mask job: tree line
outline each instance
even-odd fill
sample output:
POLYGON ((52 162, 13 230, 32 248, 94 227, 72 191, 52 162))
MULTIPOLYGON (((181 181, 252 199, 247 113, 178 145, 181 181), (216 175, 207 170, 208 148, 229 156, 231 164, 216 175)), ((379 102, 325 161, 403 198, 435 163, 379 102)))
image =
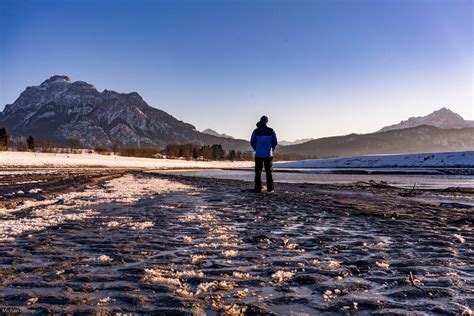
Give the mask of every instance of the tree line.
MULTIPOLYGON (((220 144, 200 146, 193 144, 168 144, 162 149, 141 147, 123 146, 120 144, 115 143, 108 147, 97 145, 93 146, 93 151, 105 155, 115 154, 116 155, 132 157, 161 158, 165 157, 173 159, 178 159, 180 158, 189 160, 193 159, 198 160, 241 160, 245 158, 241 151, 229 150, 227 153, 220 144)), ((0 150, 5 150, 12 149, 20 151, 54 152, 63 153, 78 153, 82 152, 81 148, 83 147, 80 140, 72 138, 66 140, 66 143, 62 145, 55 144, 51 141, 45 138, 36 139, 31 135, 26 138, 21 137, 17 138, 12 138, 6 128, 0 128, 0 150)))
MULTIPOLYGON (((167 145, 162 149, 141 147, 125 146, 115 143, 108 147, 97 145, 93 146, 93 150, 89 148, 88 152, 94 152, 105 155, 113 154, 122 156, 133 157, 156 158, 162 158, 165 156, 172 159, 201 160, 253 160, 253 154, 250 152, 244 152, 232 149, 225 151, 220 144, 208 145, 201 146, 189 143, 183 144, 172 143, 167 145)), ((58 145, 45 138, 36 139, 31 135, 26 138, 17 138, 13 139, 6 128, 0 128, 0 150, 14 149, 20 151, 30 151, 68 153, 81 153, 83 147, 80 140, 72 138, 66 140, 66 144, 58 145)), ((311 157, 292 154, 281 154, 277 151, 274 156, 275 161, 308 159, 317 157, 311 157)))
POLYGON ((68 139, 65 145, 59 146, 46 138, 42 138, 38 139, 38 140, 31 135, 26 138, 22 137, 18 137, 14 138, 9 134, 8 129, 4 128, 0 128, 0 150, 6 150, 11 149, 19 151, 37 151, 42 152, 77 153, 81 152, 81 144, 79 140, 75 139, 68 139))
POLYGON ((173 143, 165 146, 163 152, 167 157, 172 158, 196 159, 209 160, 241 160, 245 158, 241 151, 237 151, 232 149, 227 152, 224 150, 220 144, 214 144, 211 146, 207 145, 201 146, 189 143, 190 144, 179 144, 173 143))

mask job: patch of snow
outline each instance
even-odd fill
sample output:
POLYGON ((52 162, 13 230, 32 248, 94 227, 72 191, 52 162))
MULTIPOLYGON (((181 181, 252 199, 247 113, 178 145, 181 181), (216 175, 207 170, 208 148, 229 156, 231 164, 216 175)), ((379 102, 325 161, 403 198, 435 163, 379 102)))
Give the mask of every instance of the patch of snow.
POLYGON ((109 303, 111 299, 109 298, 111 297, 105 297, 107 298, 100 299, 98 303, 98 305, 105 305, 109 303))
POLYGON ((146 222, 136 222, 130 223, 129 227, 134 230, 142 230, 148 228, 150 228, 154 226, 153 222, 149 221, 144 221, 146 222))
POLYGON ((159 269, 146 269, 144 270, 145 274, 142 280, 148 282, 161 284, 171 286, 177 286, 177 287, 181 286, 181 282, 178 278, 174 277, 170 277, 168 276, 169 272, 165 270, 159 269))
MULTIPOLYGON (((105 183, 103 187, 98 186, 89 188, 81 192, 71 192, 60 195, 54 199, 39 201, 25 201, 24 204, 10 209, 0 209, 0 215, 7 216, 13 213, 31 208, 33 209, 31 213, 28 217, 5 220, 0 221, 0 241, 9 241, 13 240, 15 236, 27 231, 37 231, 69 221, 78 221, 93 217, 99 214, 99 213, 90 209, 82 210, 79 208, 94 206, 111 202, 128 204, 140 200, 141 197, 153 194, 160 194, 175 191, 184 191, 192 189, 186 185, 164 179, 150 178, 145 179, 131 175, 126 175, 120 178, 113 179, 105 183)), ((108 227, 127 227, 131 229, 145 229, 155 226, 152 222, 148 221, 142 222, 134 222, 129 218, 114 218, 114 221, 104 224, 108 227)))
POLYGON ((219 289, 226 291, 230 291, 234 288, 235 284, 233 283, 228 282, 224 280, 220 281, 219 280, 218 285, 219 289))
POLYGON ((204 277, 204 273, 201 271, 193 270, 190 270, 186 271, 177 271, 176 274, 178 277, 183 278, 195 278, 197 277, 202 278, 204 277))
POLYGON ((247 289, 243 289, 245 290, 239 290, 235 295, 238 299, 242 299, 249 295, 249 290, 247 289))
POLYGON ((29 192, 29 194, 37 194, 42 192, 43 190, 40 188, 33 188, 35 189, 30 189, 29 192))
POLYGON ((453 234, 453 236, 457 242, 461 243, 462 245, 465 241, 465 239, 459 234, 453 234))
POLYGON ((340 266, 340 262, 336 260, 329 260, 326 265, 327 269, 331 270, 335 270, 339 268, 340 266))
POLYGON ((237 256, 238 252, 239 251, 231 250, 226 250, 222 252, 222 255, 225 257, 233 257, 237 256))
POLYGON ((376 261, 376 266, 383 269, 387 269, 389 268, 389 264, 383 261, 376 261))
POLYGON ((112 261, 112 258, 106 255, 102 255, 98 257, 97 260, 99 262, 108 262, 112 261))
POLYGON ((234 271, 232 275, 233 277, 237 279, 248 280, 252 277, 251 276, 249 273, 243 273, 236 271, 234 271))
POLYGON ((294 275, 294 273, 290 271, 287 271, 279 270, 274 273, 271 276, 274 282, 280 283, 285 282, 291 279, 294 275))
POLYGON ((196 295, 199 295, 200 293, 204 293, 212 290, 216 288, 217 288, 218 284, 217 281, 212 281, 214 282, 204 282, 199 284, 196 291, 196 295))
POLYGON ((51 111, 47 111, 49 112, 46 112, 37 116, 38 120, 40 118, 46 118, 51 117, 56 115, 56 113, 51 111))
POLYGON ((192 255, 191 259, 191 263, 193 264, 197 264, 201 262, 206 259, 206 256, 202 255, 192 255))
POLYGON ((183 238, 183 242, 189 244, 191 244, 193 239, 192 238, 191 236, 184 236, 183 238))
POLYGON ((30 112, 26 114, 23 119, 23 123, 24 121, 25 123, 29 121, 29 119, 35 115, 37 113, 35 112, 30 112))

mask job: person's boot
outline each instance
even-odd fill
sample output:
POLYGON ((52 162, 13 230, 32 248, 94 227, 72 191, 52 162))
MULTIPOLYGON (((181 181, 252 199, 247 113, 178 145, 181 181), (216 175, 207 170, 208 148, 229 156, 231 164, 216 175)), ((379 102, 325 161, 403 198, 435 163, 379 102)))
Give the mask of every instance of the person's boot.
POLYGON ((261 188, 260 190, 256 188, 255 188, 251 190, 251 192, 256 193, 261 193, 262 192, 261 188))
POLYGON ((274 187, 273 182, 268 183, 267 181, 267 185, 266 188, 268 193, 270 193, 275 192, 275 188, 274 187))

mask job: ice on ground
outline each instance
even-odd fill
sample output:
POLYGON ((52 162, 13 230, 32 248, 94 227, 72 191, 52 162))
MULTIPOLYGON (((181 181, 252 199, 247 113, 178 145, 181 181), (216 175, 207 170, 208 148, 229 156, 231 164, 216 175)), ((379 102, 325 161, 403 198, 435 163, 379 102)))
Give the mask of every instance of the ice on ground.
POLYGON ((85 210, 87 211, 77 213, 65 214, 64 216, 65 220, 77 220, 75 221, 81 220, 86 218, 90 218, 94 216, 99 214, 100 213, 90 210, 85 210))
POLYGON ((456 241, 462 244, 466 241, 465 240, 460 234, 453 234, 452 236, 454 237, 456 241))
MULTIPOLYGON (((146 196, 171 192, 192 190, 192 187, 180 183, 158 178, 144 178, 133 175, 125 175, 125 176, 107 181, 104 186, 94 186, 80 192, 71 192, 59 195, 57 198, 41 201, 25 201, 24 204, 11 209, 0 209, 0 215, 7 215, 21 210, 32 209, 31 215, 26 218, 8 219, 0 221, 0 241, 10 241, 14 239, 14 236, 21 234, 26 231, 37 231, 69 221, 75 221, 82 220, 96 216, 99 213, 90 209, 82 210, 80 208, 95 206, 107 203, 132 203, 137 201, 146 196)), ((154 226, 154 223, 149 221, 139 222, 130 222, 130 218, 119 219, 115 218, 104 225, 108 227, 126 227, 136 230, 149 228, 154 226)))
POLYGON ((331 270, 335 270, 339 268, 340 266, 340 262, 336 260, 329 260, 326 264, 327 269, 331 270))
POLYGON ((217 288, 218 284, 217 281, 212 281, 214 282, 204 282, 199 284, 196 291, 196 295, 198 295, 202 293, 208 292, 216 288, 217 288))
POLYGON ((184 236, 183 238, 183 242, 188 243, 186 244, 191 244, 193 240, 192 237, 188 236, 184 236))
POLYGON ((192 255, 191 258, 191 263, 193 264, 197 264, 205 260, 206 258, 206 256, 202 255, 192 255))
POLYGON ((291 279, 294 275, 294 273, 290 271, 287 271, 279 270, 274 273, 271 276, 274 282, 280 283, 285 282, 291 279))
POLYGON ((211 305, 213 309, 219 311, 220 314, 225 315, 244 315, 248 307, 244 306, 240 306, 234 303, 229 304, 225 304, 221 302, 215 301, 213 301, 211 305))
POLYGON ((243 273, 236 271, 234 272, 233 272, 232 276, 237 279, 248 280, 252 277, 251 276, 249 273, 243 273))
POLYGON ((235 295, 238 299, 242 299, 249 295, 249 290, 247 289, 243 289, 245 290, 239 290, 235 295))
POLYGON ((177 270, 176 275, 181 278, 185 277, 189 278, 194 277, 200 277, 200 278, 204 277, 204 273, 202 271, 194 270, 189 270, 185 271, 178 271, 177 270))
POLYGON ((111 299, 110 297, 106 297, 104 298, 99 300, 98 305, 105 305, 109 303, 111 299))
POLYGON ((225 250, 227 251, 223 251, 222 254, 225 257, 233 257, 237 256, 238 252, 239 251, 231 250, 225 250))
POLYGON ((181 282, 178 278, 169 276, 169 272, 165 270, 161 269, 144 269, 145 275, 142 281, 147 281, 152 283, 156 283, 165 285, 174 286, 178 287, 181 286, 181 282))
POLYGON ((194 296, 193 292, 186 288, 179 288, 174 292, 179 296, 185 298, 190 298, 194 296))
POLYGON ((37 215, 30 218, 24 218, 0 221, 0 241, 13 241, 15 236, 23 233, 27 231, 36 231, 60 224, 69 220, 82 220, 94 216, 96 213, 89 210, 84 211, 80 211, 74 214, 63 214, 61 208, 55 205, 47 208, 47 210, 43 210, 42 214, 37 215))
POLYGON ((298 245, 295 243, 290 243, 288 239, 284 239, 283 242, 284 248, 285 248, 289 249, 294 250, 296 249, 298 245))
POLYGON ((97 261, 102 262, 109 262, 114 260, 110 257, 106 255, 102 255, 98 257, 97 260, 97 261))
POLYGON ((428 168, 433 167, 441 167, 445 168, 452 167, 457 167, 474 168, 474 151, 466 151, 464 152, 453 152, 431 153, 409 154, 387 155, 374 155, 334 158, 326 159, 304 160, 300 161, 275 163, 273 167, 282 168, 397 168, 424 167, 428 168))
POLYGON ((218 288, 225 291, 231 291, 235 286, 235 284, 233 283, 228 282, 224 280, 218 282, 218 288))
MULTIPOLYGON (((189 284, 183 281, 189 278, 204 278, 204 274, 202 271, 194 270, 176 271, 172 269, 153 268, 144 269, 144 275, 142 280, 145 282, 155 283, 163 285, 170 287, 175 288, 175 292, 178 296, 186 298, 190 298, 194 296, 194 294, 189 284)), ((202 291, 202 287, 197 286, 196 296, 202 291)))
POLYGON ((237 244, 233 243, 225 242, 221 243, 201 243, 194 245, 194 247, 199 248, 208 248, 212 249, 225 248, 233 248, 237 247, 237 244))
POLYGON ((129 224, 129 227, 132 229, 136 230, 150 228, 154 226, 153 222, 149 221, 144 221, 146 222, 134 222, 129 224))
POLYGON ((38 201, 27 200, 22 202, 22 204, 17 206, 14 208, 4 208, 0 207, 0 215, 4 216, 13 213, 31 208, 45 207, 49 205, 53 205, 59 201, 58 199, 46 199, 48 200, 38 201))
POLYGON ((376 261, 376 266, 383 269, 387 269, 389 268, 389 264, 383 261, 376 261))

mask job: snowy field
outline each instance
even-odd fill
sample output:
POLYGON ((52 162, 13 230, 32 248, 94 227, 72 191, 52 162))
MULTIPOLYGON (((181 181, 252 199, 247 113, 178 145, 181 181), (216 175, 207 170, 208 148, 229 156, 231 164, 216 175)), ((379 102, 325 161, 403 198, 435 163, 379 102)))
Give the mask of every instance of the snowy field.
POLYGON ((300 161, 275 163, 273 167, 280 168, 455 168, 459 167, 466 168, 474 168, 474 151, 467 151, 465 152, 455 152, 433 153, 389 155, 381 155, 359 156, 327 159, 305 160, 300 161))
MULTIPOLYGON (((172 159, 157 159, 101 155, 85 153, 79 154, 44 153, 20 152, 0 152, 0 168, 5 169, 19 167, 55 168, 92 167, 131 168, 167 169, 188 168, 246 168, 253 167, 253 161, 191 161, 172 159)), ((474 168, 474 150, 464 152, 428 153, 418 154, 384 155, 359 156, 327 159, 306 160, 290 162, 274 162, 274 168, 459 168, 474 168)))
POLYGON ((43 153, 23 152, 0 152, 0 169, 20 167, 62 168, 67 167, 101 167, 124 168, 140 168, 163 169, 188 168, 243 168, 252 166, 253 162, 243 161, 236 162, 224 161, 192 161, 169 159, 158 159, 144 158, 126 157, 110 155, 111 156, 85 153, 79 154, 43 153))

